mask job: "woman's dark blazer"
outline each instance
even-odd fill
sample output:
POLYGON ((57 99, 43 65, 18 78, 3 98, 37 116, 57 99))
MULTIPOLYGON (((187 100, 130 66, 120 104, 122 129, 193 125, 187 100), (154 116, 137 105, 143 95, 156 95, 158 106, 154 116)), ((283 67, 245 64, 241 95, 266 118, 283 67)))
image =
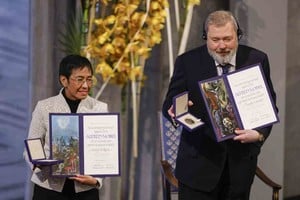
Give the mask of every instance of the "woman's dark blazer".
MULTIPOLYGON (((207 111, 198 86, 198 81, 203 80, 217 76, 217 70, 214 60, 209 54, 206 45, 204 45, 178 56, 175 63, 174 71, 163 106, 163 113, 171 122, 168 110, 172 104, 172 98, 176 95, 185 91, 189 91, 189 99, 195 104, 189 108, 189 112, 195 116, 202 119, 205 123, 203 127, 191 132, 183 128, 178 153, 175 174, 180 182, 193 188, 203 191, 212 191, 215 187, 219 180, 226 162, 228 162, 230 179, 237 184, 235 187, 248 187, 252 184, 257 162, 257 157, 259 153, 262 142, 258 142, 246 144, 231 140, 227 140, 222 142, 216 142, 215 136, 211 125, 207 111)), ((259 63, 261 64, 272 97, 275 103, 276 96, 270 77, 270 68, 267 55, 261 51, 244 45, 239 45, 236 57, 236 70, 259 63)), ((272 126, 256 129, 267 138, 269 136, 272 126)))

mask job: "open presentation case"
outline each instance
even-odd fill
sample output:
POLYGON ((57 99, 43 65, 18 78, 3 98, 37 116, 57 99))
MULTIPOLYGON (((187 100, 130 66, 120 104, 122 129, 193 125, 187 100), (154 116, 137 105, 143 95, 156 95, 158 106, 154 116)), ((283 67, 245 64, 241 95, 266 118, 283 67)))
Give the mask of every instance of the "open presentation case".
POLYGON ((197 128, 198 128, 204 124, 204 122, 200 119, 195 117, 195 116, 188 112, 188 92, 184 92, 177 95, 173 98, 173 102, 175 117, 175 121, 180 124, 190 131, 194 130, 197 128))
POLYGON ((42 143, 42 142, 41 138, 30 138, 32 139, 28 139, 24 140, 26 149, 27 151, 30 162, 35 165, 55 165, 63 162, 63 160, 51 159, 47 159, 45 153, 42 143))

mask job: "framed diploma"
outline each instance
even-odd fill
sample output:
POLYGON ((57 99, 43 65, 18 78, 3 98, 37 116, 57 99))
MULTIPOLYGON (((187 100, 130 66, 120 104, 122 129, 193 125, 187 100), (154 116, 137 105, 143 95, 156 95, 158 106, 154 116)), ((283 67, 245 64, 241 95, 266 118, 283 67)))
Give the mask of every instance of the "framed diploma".
POLYGON ((50 113, 50 138, 51 158, 60 159, 64 158, 64 162, 58 165, 52 167, 52 176, 72 176, 79 174, 89 175, 102 177, 103 176, 120 176, 120 145, 119 141, 120 133, 120 118, 118 113, 78 113, 74 114, 56 113, 50 113))
POLYGON ((24 140, 26 149, 30 162, 35 165, 55 165, 63 162, 62 160, 48 159, 47 160, 46 155, 43 147, 41 138, 30 138, 32 139, 28 139, 24 140))
POLYGON ((268 86, 265 81, 264 75, 261 68, 260 64, 256 64, 228 74, 199 82, 199 87, 205 103, 213 127, 216 135, 217 141, 222 141, 231 138, 235 136, 234 130, 238 128, 241 129, 251 129, 260 128, 279 122, 279 119, 274 104, 273 100, 270 95, 268 86))

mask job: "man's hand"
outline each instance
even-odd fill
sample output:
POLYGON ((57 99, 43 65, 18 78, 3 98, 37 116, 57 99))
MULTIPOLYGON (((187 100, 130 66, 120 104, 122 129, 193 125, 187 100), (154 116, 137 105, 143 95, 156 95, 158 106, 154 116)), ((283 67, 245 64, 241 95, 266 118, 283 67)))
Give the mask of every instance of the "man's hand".
POLYGON ((233 140, 240 141, 242 143, 250 143, 260 141, 261 135, 260 133, 255 130, 235 130, 235 133, 238 135, 234 137, 233 140))
MULTIPOLYGON (((174 108, 172 104, 171 106, 168 110, 168 113, 169 115, 172 119, 175 118, 174 108)), ((188 106, 193 106, 194 105, 192 101, 189 100, 188 102, 188 106)))
POLYGON ((94 177, 86 175, 76 175, 75 177, 71 177, 68 179, 74 180, 83 184, 92 186, 96 186, 98 181, 94 177))

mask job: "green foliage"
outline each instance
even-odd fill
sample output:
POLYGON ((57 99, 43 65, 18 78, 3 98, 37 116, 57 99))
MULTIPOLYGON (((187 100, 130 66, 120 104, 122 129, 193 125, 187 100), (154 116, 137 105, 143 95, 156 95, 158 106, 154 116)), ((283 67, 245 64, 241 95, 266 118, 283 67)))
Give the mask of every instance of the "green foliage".
POLYGON ((82 43, 84 34, 82 30, 82 11, 83 10, 79 9, 74 13, 73 12, 71 16, 68 20, 68 21, 64 26, 65 28, 64 32, 60 32, 59 35, 59 42, 61 47, 60 50, 67 54, 81 54, 82 43))

